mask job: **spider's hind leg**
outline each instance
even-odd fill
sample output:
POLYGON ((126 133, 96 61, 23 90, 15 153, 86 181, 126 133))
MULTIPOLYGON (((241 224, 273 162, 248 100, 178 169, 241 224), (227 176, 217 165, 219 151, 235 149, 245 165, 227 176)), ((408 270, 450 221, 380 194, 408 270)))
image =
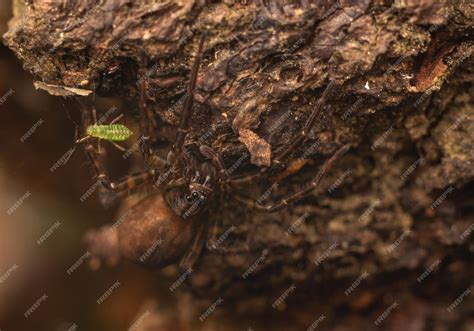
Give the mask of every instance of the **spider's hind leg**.
POLYGON ((206 221, 203 222, 194 218, 192 226, 193 226, 193 239, 185 254, 182 258, 179 263, 179 268, 182 270, 188 270, 193 268, 200 256, 207 236, 208 230, 208 222, 206 221))
POLYGON ((213 220, 209 222, 210 224, 208 228, 208 234, 206 240, 206 247, 209 251, 213 251, 217 250, 218 246, 217 243, 219 239, 219 234, 221 231, 221 225, 217 218, 214 218, 213 220))
POLYGON ((283 162, 288 155, 299 146, 307 139, 309 133, 315 125, 316 119, 320 113, 328 97, 334 86, 334 82, 330 82, 326 87, 317 103, 309 117, 306 122, 303 128, 298 134, 292 141, 288 147, 279 153, 277 155, 271 162, 270 166, 261 169, 257 172, 249 175, 238 177, 232 177, 229 179, 232 184, 239 184, 248 183, 253 181, 273 167, 273 166, 283 164, 283 162))
POLYGON ((235 196, 236 199, 245 204, 250 208, 256 211, 261 212, 275 212, 287 205, 293 202, 301 199, 307 195, 315 189, 319 184, 322 179, 331 167, 334 161, 343 155, 350 149, 350 145, 345 145, 340 148, 327 160, 325 162, 320 169, 317 174, 312 180, 310 184, 301 189, 291 193, 275 202, 267 205, 263 205, 259 204, 251 199, 247 197, 236 195, 235 196))
POLYGON ((226 241, 230 233, 229 233, 232 228, 236 226, 232 225, 227 229, 223 229, 221 221, 214 219, 209 227, 208 234, 206 242, 206 248, 210 251, 214 253, 224 254, 233 253, 240 253, 243 251, 250 251, 250 246, 248 241, 240 245, 236 246, 230 246, 226 241))
POLYGON ((330 93, 333 88, 335 83, 332 80, 326 87, 311 114, 307 120, 303 128, 292 142, 287 148, 277 155, 273 162, 277 163, 281 163, 288 154, 300 145, 306 140, 309 133, 314 126, 316 119, 321 111, 330 93))
POLYGON ((141 79, 139 90, 140 90, 139 101, 139 116, 140 120, 139 122, 140 126, 140 130, 142 134, 142 139, 141 144, 143 155, 147 163, 152 154, 151 143, 153 130, 157 127, 157 124, 153 114, 147 104, 146 89, 147 91, 147 84, 144 78, 141 79))

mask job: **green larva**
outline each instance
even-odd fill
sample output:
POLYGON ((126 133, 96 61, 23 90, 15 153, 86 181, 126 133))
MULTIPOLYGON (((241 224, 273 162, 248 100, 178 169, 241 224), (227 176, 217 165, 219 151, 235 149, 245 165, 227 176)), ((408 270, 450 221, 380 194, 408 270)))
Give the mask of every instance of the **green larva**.
POLYGON ((124 125, 120 124, 110 124, 108 125, 92 125, 88 127, 86 131, 89 136, 110 141, 125 141, 133 135, 132 131, 124 125))

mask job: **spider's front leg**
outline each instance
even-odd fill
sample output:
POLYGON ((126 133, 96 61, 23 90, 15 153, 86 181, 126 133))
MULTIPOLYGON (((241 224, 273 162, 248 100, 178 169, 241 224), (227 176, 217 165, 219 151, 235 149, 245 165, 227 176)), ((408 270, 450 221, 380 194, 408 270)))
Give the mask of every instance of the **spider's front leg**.
POLYGON ((98 179, 104 187, 108 190, 116 192, 116 193, 127 192, 133 189, 142 184, 149 182, 156 177, 156 173, 154 169, 147 171, 142 172, 132 175, 130 175, 121 180, 117 181, 112 181, 109 176, 103 164, 103 151, 98 152, 92 143, 87 143, 85 147, 87 153, 93 165, 98 179))
POLYGON ((327 160, 325 162, 318 172, 316 176, 311 180, 310 184, 300 190, 295 191, 275 202, 268 205, 262 205, 247 197, 241 196, 236 195, 236 198, 243 203, 247 205, 247 207, 259 212, 275 212, 283 207, 288 205, 293 202, 299 200, 314 190, 319 184, 322 179, 331 167, 335 160, 336 160, 343 155, 350 149, 350 145, 345 145, 340 148, 327 160))
POLYGON ((281 163, 286 157, 292 151, 298 146, 306 140, 309 133, 314 126, 316 119, 321 111, 328 97, 334 86, 334 82, 332 80, 326 87, 311 114, 307 120, 303 128, 296 137, 293 141, 287 148, 277 155, 273 162, 277 163, 281 163))
POLYGON ((192 116, 193 107, 196 83, 197 81, 198 71, 200 64, 202 56, 205 37, 205 33, 202 33, 200 37, 197 54, 195 58, 191 72, 190 80, 187 88, 186 97, 182 112, 180 117, 180 121, 175 140, 167 156, 167 163, 172 166, 179 158, 179 157, 182 152, 183 147, 187 133, 189 129, 189 122, 192 116))
POLYGON ((76 144, 82 143, 95 171, 97 179, 107 190, 119 193, 127 192, 142 184, 147 182, 156 177, 157 171, 154 169, 149 170, 129 176, 119 181, 115 182, 111 180, 104 165, 104 157, 105 149, 100 147, 100 139, 106 139, 121 150, 125 150, 120 146, 115 144, 114 140, 120 141, 127 139, 132 133, 129 129, 125 127, 126 130, 119 128, 118 133, 116 127, 112 127, 123 117, 123 114, 115 118, 104 130, 103 126, 98 125, 97 114, 93 105, 83 108, 87 110, 82 112, 82 122, 83 130, 88 134, 79 140, 76 133, 76 144), (93 144, 97 141, 97 147, 93 144))
MULTIPOLYGON (((289 146, 279 153, 277 155, 271 162, 270 166, 261 169, 257 172, 252 174, 239 177, 234 177, 228 179, 232 184, 249 183, 260 176, 265 173, 271 168, 276 165, 282 165, 286 157, 306 140, 310 131, 314 127, 316 120, 328 98, 334 86, 334 82, 330 82, 326 87, 317 103, 302 129, 289 145, 289 146)), ((297 166, 301 167, 305 164, 302 164, 297 166)))

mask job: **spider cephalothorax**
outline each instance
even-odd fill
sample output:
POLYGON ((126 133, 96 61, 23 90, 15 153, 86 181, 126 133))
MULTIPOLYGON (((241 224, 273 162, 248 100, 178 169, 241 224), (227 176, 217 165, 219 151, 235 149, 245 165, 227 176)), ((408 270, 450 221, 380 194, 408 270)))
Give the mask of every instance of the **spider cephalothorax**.
MULTIPOLYGON (((201 57, 203 52, 204 36, 202 34, 198 44, 198 51, 192 68, 184 105, 174 143, 168 152, 165 159, 160 157, 150 145, 150 140, 156 129, 155 116, 147 106, 146 93, 146 81, 142 79, 140 87, 140 129, 143 135, 142 150, 148 169, 141 173, 129 176, 118 182, 111 181, 102 164, 100 152, 96 151, 90 142, 86 145, 86 149, 95 167, 98 178, 107 189, 117 192, 126 191, 143 184, 152 184, 158 191, 132 207, 119 228, 119 243, 122 254, 136 262, 159 268, 180 260, 181 268, 189 268, 195 263, 205 243, 208 248, 213 247, 217 237, 215 220, 210 220, 204 212, 222 192, 234 190, 237 183, 250 182, 274 166, 285 164, 286 157, 303 142, 312 128, 333 85, 329 83, 302 130, 285 149, 272 159, 270 166, 254 174, 240 177, 230 177, 219 154, 209 146, 190 141, 186 141, 192 115, 195 89, 201 57)), ((260 212, 274 212, 305 196, 316 187, 329 169, 334 161, 350 148, 347 144, 340 148, 325 162, 311 182, 306 187, 288 195, 276 202, 264 205, 235 192, 229 195, 244 203, 248 207, 260 212)))
POLYGON ((184 153, 181 167, 186 170, 181 180, 182 184, 178 186, 170 188, 164 192, 166 200, 173 211, 179 216, 185 219, 191 218, 206 209, 214 199, 214 190, 218 187, 216 181, 216 168, 208 161, 203 161, 202 156, 197 159, 192 154, 184 153))

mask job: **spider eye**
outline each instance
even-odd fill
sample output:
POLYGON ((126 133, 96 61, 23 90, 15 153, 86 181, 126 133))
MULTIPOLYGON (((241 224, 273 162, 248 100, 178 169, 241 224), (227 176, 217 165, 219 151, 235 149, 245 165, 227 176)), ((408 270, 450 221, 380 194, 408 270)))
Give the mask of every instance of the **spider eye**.
POLYGON ((193 200, 191 196, 192 195, 187 194, 185 197, 186 201, 189 203, 191 203, 193 200))
POLYGON ((192 197, 196 199, 200 196, 199 195, 195 190, 193 193, 192 191, 192 197))

